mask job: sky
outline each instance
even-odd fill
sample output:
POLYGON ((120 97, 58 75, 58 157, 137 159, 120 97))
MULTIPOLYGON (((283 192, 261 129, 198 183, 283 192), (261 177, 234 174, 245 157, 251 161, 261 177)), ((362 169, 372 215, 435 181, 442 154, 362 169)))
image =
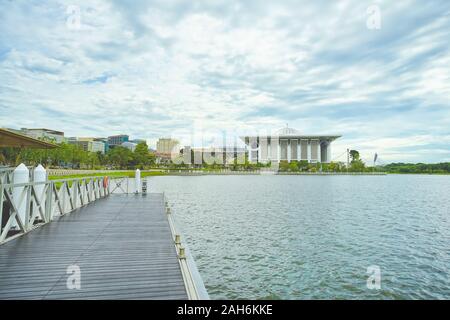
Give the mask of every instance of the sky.
POLYGON ((371 161, 375 152, 383 162, 450 162, 450 1, 321 1, 262 0, 154 1, 133 0, 45 1, 0 0, 0 128, 42 127, 64 131, 67 136, 104 136, 125 133, 134 138, 145 138, 152 146, 160 136, 179 138, 185 144, 197 144, 200 135, 206 145, 225 132, 228 137, 254 132, 271 132, 287 125, 305 134, 339 134, 343 136, 333 144, 332 158, 337 160, 347 148, 359 150, 364 160, 371 161))

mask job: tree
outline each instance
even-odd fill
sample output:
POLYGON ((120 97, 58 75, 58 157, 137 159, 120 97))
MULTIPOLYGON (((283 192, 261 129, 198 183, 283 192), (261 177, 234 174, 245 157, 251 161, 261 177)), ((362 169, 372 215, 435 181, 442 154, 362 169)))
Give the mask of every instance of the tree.
POLYGON ((297 161, 291 161, 289 164, 289 171, 295 172, 298 171, 298 165, 297 161))
POLYGON ((308 166, 308 171, 312 172, 316 172, 320 170, 321 164, 318 162, 314 163, 309 163, 308 166))
POLYGON ((394 173, 425 173, 430 174, 435 173, 439 173, 444 174, 442 173, 450 174, 450 161, 445 163, 428 164, 420 163, 415 164, 411 163, 394 163, 388 164, 382 167, 379 167, 379 170, 394 173))
POLYGON ((279 164, 279 170, 282 171, 288 171, 290 167, 288 161, 284 160, 281 160, 279 164))
POLYGON ((103 166, 107 165, 107 158, 105 154, 100 151, 99 151, 97 152, 96 152, 98 160, 100 165, 103 166))
POLYGON ((334 162, 330 162, 328 165, 328 170, 332 172, 340 172, 341 170, 341 165, 338 163, 334 162))
POLYGON ((73 144, 61 143, 59 147, 51 150, 41 149, 32 149, 26 148, 21 150, 17 149, 11 153, 6 151, 7 156, 6 157, 8 163, 17 165, 18 163, 22 162, 28 165, 34 165, 41 164, 45 166, 54 166, 58 167, 67 166, 68 164, 72 164, 72 168, 76 166, 87 165, 91 165, 89 158, 89 153, 78 146, 73 144))
POLYGON ((360 159, 360 155, 358 151, 356 150, 351 150, 350 149, 349 154, 350 152, 351 162, 358 161, 360 159))
POLYGON ((111 163, 116 166, 122 169, 126 169, 132 161, 133 159, 133 152, 127 148, 121 146, 117 146, 113 148, 108 152, 108 158, 110 162, 111 163))
POLYGON ((146 142, 139 142, 134 151, 134 156, 133 154, 135 164, 137 165, 142 169, 150 163, 150 159, 148 146, 146 142))
POLYGON ((365 171, 365 165, 363 161, 359 160, 355 161, 352 161, 350 167, 350 171, 355 172, 361 172, 365 171))
POLYGON ((364 162, 360 159, 360 155, 358 151, 356 150, 350 150, 351 163, 350 164, 350 171, 355 172, 361 172, 365 171, 365 166, 364 162))
POLYGON ((297 164, 299 170, 302 171, 307 170, 308 166, 308 161, 306 160, 300 160, 297 164))
POLYGON ((6 157, 2 154, 4 153, 0 153, 0 164, 6 164, 6 157))
POLYGON ((95 169, 93 168, 99 164, 99 159, 97 153, 91 152, 89 152, 88 157, 88 162, 90 169, 95 169))

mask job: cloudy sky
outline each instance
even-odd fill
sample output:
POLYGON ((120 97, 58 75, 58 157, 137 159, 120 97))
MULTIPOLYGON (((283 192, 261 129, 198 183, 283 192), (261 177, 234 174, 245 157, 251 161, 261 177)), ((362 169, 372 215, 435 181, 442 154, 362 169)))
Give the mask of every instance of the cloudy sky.
POLYGON ((288 125, 306 134, 343 134, 333 148, 333 157, 337 157, 348 147, 360 150, 367 161, 377 152, 383 161, 426 162, 450 161, 450 1, 440 1, 276 1, 248 0, 120 1, 40 1, 0 0, 0 127, 45 127, 65 131, 67 136, 104 136, 128 132, 133 138, 147 138, 151 144, 160 136, 187 136, 191 132, 213 135, 223 131, 232 134, 253 131, 270 131, 288 125))

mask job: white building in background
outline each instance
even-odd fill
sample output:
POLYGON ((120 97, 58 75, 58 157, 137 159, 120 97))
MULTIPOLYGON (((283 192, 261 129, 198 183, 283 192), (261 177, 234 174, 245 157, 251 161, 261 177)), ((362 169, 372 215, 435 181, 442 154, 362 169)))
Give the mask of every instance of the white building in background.
POLYGON ((132 142, 126 141, 121 144, 121 146, 126 148, 132 151, 133 152, 135 151, 137 144, 132 142))
POLYGON ((204 162, 210 164, 214 163, 228 165, 233 164, 236 159, 240 163, 244 163, 246 150, 242 147, 232 146, 225 146, 223 147, 214 147, 196 148, 192 148, 194 157, 193 160, 194 164, 201 164, 204 162))
POLYGON ((170 154, 175 150, 173 149, 179 145, 179 141, 174 139, 168 138, 159 138, 157 142, 157 147, 156 149, 157 153, 162 154, 170 154))
POLYGON ((331 143, 342 135, 304 135, 299 133, 299 131, 292 128, 287 127, 279 130, 274 135, 267 135, 245 136, 241 138, 247 146, 248 160, 252 162, 259 162, 264 163, 285 161, 289 162, 306 160, 310 163, 316 163, 318 162, 327 163, 331 162, 331 143))
POLYGON ((180 149, 179 141, 174 139, 168 138, 159 138, 156 145, 156 156, 164 160, 170 160, 173 155, 174 154, 178 154, 180 149))
POLYGON ((85 151, 93 152, 95 153, 100 151, 103 155, 105 152, 105 142, 101 141, 96 138, 86 137, 72 137, 67 140, 71 144, 75 144, 79 146, 85 151))
POLYGON ((64 132, 49 129, 41 128, 21 128, 21 130, 14 130, 12 131, 17 132, 31 137, 37 139, 45 139, 51 141, 55 143, 61 143, 67 141, 64 137, 64 132))

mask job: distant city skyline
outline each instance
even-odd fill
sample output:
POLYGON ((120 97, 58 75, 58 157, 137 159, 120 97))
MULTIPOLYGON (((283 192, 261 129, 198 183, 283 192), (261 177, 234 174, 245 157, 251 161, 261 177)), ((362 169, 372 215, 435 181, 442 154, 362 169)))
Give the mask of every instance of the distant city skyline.
POLYGON ((379 25, 372 29, 368 21, 374 14, 372 1, 304 2, 287 0, 269 3, 254 0, 242 1, 173 2, 137 0, 131 2, 95 0, 90 2, 64 1, 33 2, 3 1, 0 5, 0 127, 21 128, 47 128, 66 132, 66 136, 101 137, 122 134, 146 140, 153 147, 161 136, 179 139, 184 145, 190 132, 199 128, 206 135, 214 135, 221 130, 229 132, 276 130, 288 124, 303 134, 336 134, 343 135, 333 145, 333 158, 349 147, 359 150, 364 161, 370 161, 377 152, 387 162, 450 162, 450 3, 446 1, 378 1, 374 4, 379 12, 379 25))

